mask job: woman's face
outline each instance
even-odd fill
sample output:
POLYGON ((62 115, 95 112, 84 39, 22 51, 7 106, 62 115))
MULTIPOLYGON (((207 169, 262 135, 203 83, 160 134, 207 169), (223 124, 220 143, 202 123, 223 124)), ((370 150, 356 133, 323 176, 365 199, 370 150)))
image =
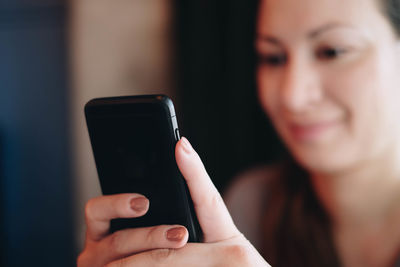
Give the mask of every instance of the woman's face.
POLYGON ((256 45, 259 61, 257 76, 260 102, 271 119, 276 129, 296 159, 306 168, 312 171, 327 172, 337 172, 377 158, 392 149, 398 142, 400 135, 400 45, 386 17, 381 12, 375 0, 261 0, 258 22, 256 45))

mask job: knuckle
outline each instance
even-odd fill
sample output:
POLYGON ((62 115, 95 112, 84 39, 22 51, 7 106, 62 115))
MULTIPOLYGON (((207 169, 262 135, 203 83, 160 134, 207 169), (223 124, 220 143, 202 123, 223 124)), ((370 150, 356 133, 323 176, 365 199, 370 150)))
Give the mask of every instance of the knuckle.
POLYGON ((77 267, 83 267, 85 266, 85 262, 86 256, 85 252, 83 252, 80 254, 79 255, 77 259, 77 267))
POLYGON ((172 249, 158 249, 150 251, 150 256, 153 261, 159 265, 161 265, 165 264, 170 261, 171 261, 172 255, 174 254, 174 250, 172 249))
POLYGON ((202 194, 204 195, 200 196, 199 203, 208 207, 211 207, 216 208, 223 204, 224 203, 222 197, 217 190, 212 190, 214 191, 209 194, 202 194))
POLYGON ((232 244, 234 245, 230 245, 223 247, 221 253, 224 257, 225 258, 230 259, 232 263, 237 264, 237 266, 249 266, 251 262, 251 251, 249 247, 245 245, 239 244, 232 244))
POLYGON ((220 194, 216 191, 215 191, 212 196, 209 200, 210 205, 213 207, 217 207, 221 205, 222 203, 223 205, 223 200, 220 194))
POLYGON ((93 212, 95 204, 95 200, 94 199, 90 199, 89 202, 88 200, 85 206, 85 214, 86 220, 93 220, 94 218, 94 212, 93 212))
POLYGON ((76 261, 77 267, 88 267, 94 265, 92 264, 93 258, 93 253, 86 249, 84 251, 79 254, 76 261))
POLYGON ((155 239, 156 236, 158 231, 157 232, 158 228, 159 227, 151 227, 148 231, 145 237, 145 243, 148 245, 154 245, 155 239))
POLYGON ((124 235, 123 232, 119 231, 115 232, 109 237, 109 248, 114 254, 118 255, 123 254, 124 235))

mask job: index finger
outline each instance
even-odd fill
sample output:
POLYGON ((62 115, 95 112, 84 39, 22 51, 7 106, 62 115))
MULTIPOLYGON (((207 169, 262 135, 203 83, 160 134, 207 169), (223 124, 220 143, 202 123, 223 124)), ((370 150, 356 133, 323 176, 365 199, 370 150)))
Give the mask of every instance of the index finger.
POLYGON ((177 144, 176 149, 176 158, 178 166, 186 181, 192 198, 196 213, 204 235, 204 242, 212 242, 224 240, 240 234, 233 222, 231 217, 225 205, 221 196, 208 175, 200 158, 196 152, 195 152, 186 138, 183 137, 177 144))
POLYGON ((102 196, 94 198, 88 201, 85 208, 85 213, 87 228, 87 238, 93 241, 97 241, 101 239, 109 233, 110 223, 110 219, 123 218, 130 218, 142 216, 147 212, 149 205, 148 199, 139 194, 132 193, 130 194, 121 194, 102 196))

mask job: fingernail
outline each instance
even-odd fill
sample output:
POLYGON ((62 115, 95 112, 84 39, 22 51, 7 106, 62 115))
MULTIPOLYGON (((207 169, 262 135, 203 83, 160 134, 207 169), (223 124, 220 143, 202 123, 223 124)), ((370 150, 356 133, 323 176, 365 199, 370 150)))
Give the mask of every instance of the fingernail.
POLYGON ((191 153, 193 149, 191 145, 188 140, 184 137, 180 138, 182 139, 182 143, 184 151, 187 153, 191 153))
POLYGON ((176 242, 180 241, 184 238, 186 231, 184 227, 174 227, 176 228, 172 228, 167 231, 166 236, 169 241, 173 241, 176 242))
POLYGON ((130 202, 131 209, 137 212, 140 212, 147 209, 149 204, 149 202, 147 198, 143 197, 136 197, 138 198, 133 198, 130 202))

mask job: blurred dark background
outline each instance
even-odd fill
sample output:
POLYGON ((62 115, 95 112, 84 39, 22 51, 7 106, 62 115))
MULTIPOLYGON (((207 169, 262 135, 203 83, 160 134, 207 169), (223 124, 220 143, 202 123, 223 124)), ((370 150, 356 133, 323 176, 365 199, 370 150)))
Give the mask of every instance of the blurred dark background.
POLYGON ((186 1, 176 0, 178 51, 179 62, 178 67, 178 94, 181 98, 182 109, 179 113, 183 127, 182 134, 188 136, 202 158, 209 173, 217 187, 223 192, 233 176, 251 167, 274 160, 281 146, 258 103, 256 93, 255 74, 256 60, 253 44, 255 29, 257 1, 224 0, 216 1, 186 1))
MULTIPOLYGON (((70 77, 70 5, 75 1, 55 0, 2 0, 0 6, 0 218, 1 266, 73 266, 82 240, 76 241, 77 219, 83 211, 75 206, 82 206, 82 198, 77 197, 73 166, 73 140, 71 136, 72 112, 82 112, 73 110, 70 77)), ((229 0, 195 0, 189 1, 176 0, 170 2, 174 43, 173 93, 177 103, 177 112, 182 135, 187 136, 202 158, 212 179, 220 190, 224 191, 233 177, 242 171, 255 165, 268 163, 274 159, 281 149, 278 141, 257 102, 254 75, 256 61, 253 46, 256 1, 229 0)))
POLYGON ((2 0, 0 7, 0 103, 1 170, 1 240, 2 266, 74 266, 73 231, 73 219, 68 130, 68 83, 66 69, 66 2, 54 0, 2 0))

